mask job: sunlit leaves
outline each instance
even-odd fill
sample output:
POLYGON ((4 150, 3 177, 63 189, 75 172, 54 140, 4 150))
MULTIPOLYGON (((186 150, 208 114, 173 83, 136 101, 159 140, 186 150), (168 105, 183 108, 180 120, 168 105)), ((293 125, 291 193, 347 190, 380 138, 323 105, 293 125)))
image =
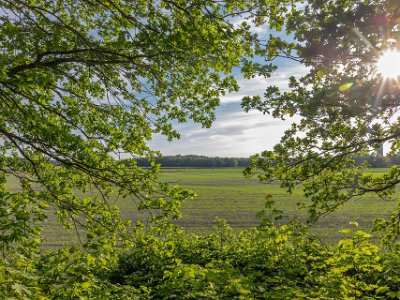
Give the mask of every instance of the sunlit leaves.
MULTIPOLYGON (((315 221, 321 215, 339 208, 353 197, 367 193, 374 193, 381 198, 388 198, 393 195, 394 187, 400 182, 397 168, 393 168, 381 177, 367 175, 367 165, 359 162, 356 158, 367 154, 374 155, 381 146, 391 147, 391 153, 396 154, 400 149, 397 141, 399 137, 397 114, 399 107, 400 86, 396 80, 387 80, 380 75, 376 64, 382 52, 386 49, 395 48, 399 38, 398 9, 393 9, 393 1, 317 1, 309 0, 302 4, 299 0, 285 16, 283 27, 276 23, 275 28, 293 36, 284 40, 280 34, 270 36, 266 50, 266 58, 273 61, 276 57, 282 57, 302 64, 310 68, 305 76, 290 79, 288 92, 273 86, 267 87, 264 98, 248 97, 244 99, 243 106, 246 110, 255 109, 278 118, 287 119, 293 116, 298 116, 302 119, 286 131, 279 144, 274 147, 273 151, 267 151, 253 158, 253 162, 248 172, 258 173, 260 179, 265 181, 278 180, 290 193, 297 185, 311 201, 307 207, 309 211, 309 221, 315 221)), ((273 12, 278 21, 282 10, 278 10, 273 12)))
MULTIPOLYGON (((231 72, 244 62, 245 57, 253 57, 259 47, 256 37, 249 28, 235 25, 235 18, 241 15, 253 19, 259 14, 264 14, 269 10, 257 1, 220 3, 212 1, 128 1, 5 1, 1 2, 0 33, 0 101, 1 171, 10 174, 9 180, 19 182, 21 188, 8 192, 3 176, 1 204, 2 241, 5 249, 23 241, 37 240, 34 236, 40 232, 40 224, 48 213, 55 214, 64 225, 75 230, 82 244, 92 251, 112 252, 117 240, 128 235, 127 225, 139 220, 121 220, 119 211, 113 205, 118 197, 130 198, 133 206, 148 211, 151 219, 161 223, 180 216, 180 202, 195 195, 190 191, 158 182, 156 173, 159 169, 154 160, 156 154, 146 145, 154 134, 162 133, 170 140, 180 136, 172 124, 191 119, 205 127, 211 126, 220 95, 238 90, 239 86, 231 72), (152 167, 147 169, 139 168, 135 162, 136 157, 146 158, 152 167)), ((242 71, 249 77, 261 72, 267 75, 273 70, 248 61, 242 71)))

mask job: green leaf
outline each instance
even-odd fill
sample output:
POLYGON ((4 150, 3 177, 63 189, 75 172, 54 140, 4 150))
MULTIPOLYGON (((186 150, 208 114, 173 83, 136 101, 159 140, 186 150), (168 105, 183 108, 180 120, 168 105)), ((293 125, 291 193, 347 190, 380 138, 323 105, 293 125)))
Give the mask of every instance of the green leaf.
POLYGON ((383 294, 388 292, 389 290, 390 292, 390 288, 386 286, 381 286, 383 287, 380 287, 375 290, 376 294, 383 294))

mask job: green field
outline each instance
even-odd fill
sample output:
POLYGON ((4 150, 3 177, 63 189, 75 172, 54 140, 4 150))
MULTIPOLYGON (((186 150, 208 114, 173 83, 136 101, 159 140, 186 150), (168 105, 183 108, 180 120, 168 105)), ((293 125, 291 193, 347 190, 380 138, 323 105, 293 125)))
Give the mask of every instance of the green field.
MULTIPOLYGON (((270 184, 262 184, 255 178, 244 178, 241 169, 168 169, 162 171, 162 178, 172 182, 177 182, 181 185, 195 190, 199 195, 195 200, 184 203, 182 209, 184 217, 178 222, 190 230, 196 232, 202 232, 214 224, 213 219, 217 217, 225 218, 233 228, 244 228, 258 225, 260 221, 256 214, 265 207, 265 196, 268 192, 273 195, 273 199, 276 203, 275 207, 284 211, 283 222, 292 218, 305 219, 306 211, 298 209, 297 203, 305 199, 302 195, 301 186, 293 194, 289 194, 276 183, 270 184)), ((324 216, 311 227, 310 233, 317 236, 325 241, 332 242, 344 237, 339 231, 344 228, 350 227, 350 222, 358 222, 363 230, 370 230, 372 226, 370 221, 374 218, 387 216, 395 207, 398 201, 399 195, 398 190, 392 200, 383 200, 372 194, 361 198, 354 198, 338 211, 324 216)), ((383 174, 385 169, 373 169, 370 173, 383 174)))
MULTIPOLYGON (((216 224, 214 219, 217 217, 226 219, 233 228, 246 228, 258 225, 260 221, 256 214, 265 207, 265 196, 268 192, 273 195, 273 199, 276 203, 276 208, 284 210, 283 222, 293 218, 304 219, 306 212, 298 209, 296 204, 304 198, 301 193, 301 187, 292 194, 287 194, 277 183, 271 184, 262 184, 255 178, 244 178, 240 168, 221 168, 219 169, 162 169, 161 178, 165 181, 192 189, 199 195, 193 200, 184 202, 182 206, 183 218, 175 222, 185 227, 189 232, 202 233, 207 232, 212 226, 216 224)), ((310 234, 317 236, 326 242, 334 242, 344 237, 338 230, 350 227, 349 222, 355 221, 359 223, 361 228, 368 231, 371 227, 371 220, 375 217, 387 216, 394 208, 398 202, 399 194, 397 191, 393 200, 383 200, 374 195, 370 195, 353 199, 337 212, 325 216, 311 227, 310 234)), ((49 215, 43 235, 46 246, 57 246, 66 241, 77 242, 76 235, 62 228, 54 215, 49 215)), ((119 206, 124 217, 134 220, 146 220, 147 214, 137 211, 136 204, 128 200, 115 199, 115 203, 119 206)), ((371 173, 382 174, 386 169, 372 169, 371 173)), ((13 190, 18 188, 15 180, 10 180, 10 186, 13 190)))

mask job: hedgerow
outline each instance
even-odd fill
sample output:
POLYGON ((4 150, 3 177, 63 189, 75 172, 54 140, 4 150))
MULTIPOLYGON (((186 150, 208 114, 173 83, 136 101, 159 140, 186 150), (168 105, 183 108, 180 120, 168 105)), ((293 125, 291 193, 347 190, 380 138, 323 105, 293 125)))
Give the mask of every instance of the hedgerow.
POLYGON ((33 257, 13 256, 13 260, 4 260, 1 266, 1 280, 0 293, 6 299, 398 299, 400 295, 400 255, 395 244, 390 250, 371 241, 371 235, 355 227, 345 231, 349 237, 332 246, 307 236, 306 232, 294 224, 278 226, 267 226, 235 232, 222 220, 211 233, 204 235, 188 234, 178 228, 172 229, 160 236, 148 232, 136 235, 137 240, 131 247, 122 249, 116 254, 110 257, 96 253, 89 253, 78 247, 71 247, 38 253, 33 257))

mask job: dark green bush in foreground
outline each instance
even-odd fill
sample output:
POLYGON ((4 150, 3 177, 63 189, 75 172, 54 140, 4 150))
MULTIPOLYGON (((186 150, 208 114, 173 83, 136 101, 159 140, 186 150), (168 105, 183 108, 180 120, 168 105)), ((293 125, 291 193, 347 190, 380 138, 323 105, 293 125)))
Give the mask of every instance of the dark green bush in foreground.
POLYGON ((131 249, 125 249, 111 258, 98 254, 94 255, 77 248, 62 249, 33 257, 13 256, 12 260, 3 260, 1 268, 1 277, 0 294, 7 299, 291 299, 398 299, 400 295, 400 255, 396 248, 384 250, 369 241, 370 235, 356 228, 348 231, 349 237, 333 246, 322 244, 314 239, 306 238, 295 225, 244 230, 236 234, 222 222, 211 234, 203 236, 189 236, 176 229, 161 238, 147 234, 137 235, 137 241, 131 249))

